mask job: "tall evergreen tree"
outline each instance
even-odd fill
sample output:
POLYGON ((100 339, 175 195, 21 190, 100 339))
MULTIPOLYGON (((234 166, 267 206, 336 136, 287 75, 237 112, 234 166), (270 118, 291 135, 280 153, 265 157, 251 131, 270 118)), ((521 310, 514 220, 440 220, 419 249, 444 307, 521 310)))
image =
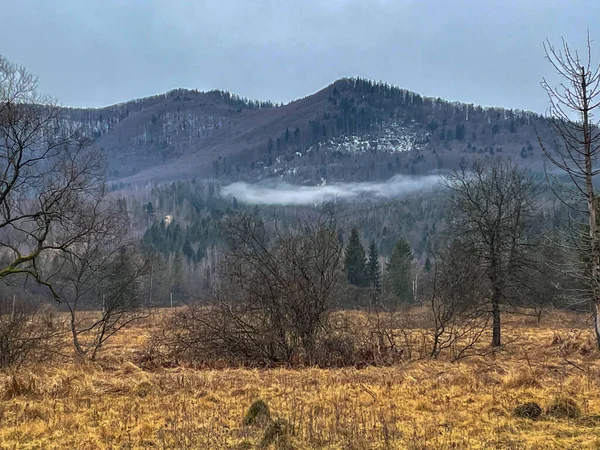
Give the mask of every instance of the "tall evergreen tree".
POLYGON ((361 243, 357 228, 353 228, 346 248, 344 269, 347 275, 348 283, 359 286, 365 286, 367 282, 366 261, 365 251, 361 243))
POLYGON ((412 266, 413 254, 409 244, 402 236, 397 242, 387 264, 386 275, 385 279, 386 289, 391 295, 394 300, 399 303, 409 303, 413 301, 413 290, 412 285, 413 281, 412 266))
POLYGON ((426 259, 424 265, 424 269, 426 273, 429 273, 431 271, 432 265, 429 257, 426 257, 426 259))
POLYGON ((378 291, 380 290, 381 274, 381 270, 379 260, 379 252, 374 240, 372 240, 369 247, 369 251, 367 265, 367 274, 369 285, 374 288, 378 291))

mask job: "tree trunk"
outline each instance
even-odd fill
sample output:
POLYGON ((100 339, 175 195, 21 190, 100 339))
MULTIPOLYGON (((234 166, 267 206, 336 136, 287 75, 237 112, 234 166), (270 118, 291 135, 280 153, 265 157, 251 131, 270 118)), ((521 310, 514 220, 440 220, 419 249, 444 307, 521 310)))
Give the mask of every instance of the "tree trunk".
POLYGON ((500 303, 500 296, 498 292, 494 292, 492 295, 492 313, 493 323, 492 332, 493 330, 492 339, 492 347, 499 347, 501 344, 501 326, 500 303))
POLYGON ((600 348, 600 305, 596 304, 595 307, 594 322, 595 326, 595 330, 597 347, 600 348))
POLYGON ((600 250, 596 212, 597 205, 593 182, 593 169, 592 128, 590 121, 590 110, 588 88, 586 76, 586 70, 582 66, 581 71, 581 92, 582 106, 581 111, 582 117, 584 154, 585 166, 586 193, 588 210, 590 247, 590 260, 591 266, 590 275, 592 302, 595 309, 595 329, 598 349, 600 346, 600 319, 599 315, 600 301, 600 250))
POLYGON ((79 341, 76 326, 75 315, 73 311, 71 314, 70 328, 71 328, 72 339, 74 352, 74 359, 79 362, 85 361, 86 357, 86 352, 81 346, 79 341))

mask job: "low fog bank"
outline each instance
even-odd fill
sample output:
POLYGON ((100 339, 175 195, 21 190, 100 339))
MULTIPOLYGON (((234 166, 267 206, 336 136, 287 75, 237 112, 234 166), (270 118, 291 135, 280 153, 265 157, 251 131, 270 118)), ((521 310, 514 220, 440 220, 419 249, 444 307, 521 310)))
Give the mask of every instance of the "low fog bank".
POLYGON ((265 185, 251 184, 243 182, 236 182, 221 188, 221 195, 228 197, 235 197, 238 201, 249 204, 264 205, 311 205, 333 200, 352 200, 365 197, 387 199, 399 197, 403 195, 433 188, 437 185, 440 179, 440 175, 415 176, 397 175, 384 182, 335 183, 330 185, 312 186, 300 186, 282 182, 265 185))

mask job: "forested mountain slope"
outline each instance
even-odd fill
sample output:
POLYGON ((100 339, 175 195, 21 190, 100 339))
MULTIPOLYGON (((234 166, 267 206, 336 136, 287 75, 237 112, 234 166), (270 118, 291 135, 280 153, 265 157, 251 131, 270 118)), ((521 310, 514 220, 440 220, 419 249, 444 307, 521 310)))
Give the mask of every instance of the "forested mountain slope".
POLYGON ((476 106, 423 97, 410 91, 361 79, 340 79, 317 93, 285 105, 275 105, 269 102, 250 101, 222 91, 202 92, 178 89, 165 94, 98 109, 64 109, 64 119, 70 127, 79 129, 107 153, 110 179, 130 183, 175 180, 196 177, 223 177, 229 179, 257 180, 277 176, 295 182, 314 183, 336 180, 370 180, 385 179, 397 173, 419 174, 455 166, 462 158, 483 157, 499 153, 521 159, 528 165, 539 166, 542 158, 536 148, 537 135, 548 138, 548 124, 545 118, 534 113, 476 106))

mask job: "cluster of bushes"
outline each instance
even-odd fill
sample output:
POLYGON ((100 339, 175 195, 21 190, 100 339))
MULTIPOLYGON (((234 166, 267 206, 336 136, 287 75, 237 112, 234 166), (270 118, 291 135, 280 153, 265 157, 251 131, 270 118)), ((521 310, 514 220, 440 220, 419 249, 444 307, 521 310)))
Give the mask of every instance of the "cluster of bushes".
POLYGON ((29 361, 43 362, 49 359, 58 352, 63 341, 64 331, 56 319, 54 310, 50 308, 38 307, 26 302, 13 300, 12 302, 0 302, 0 368, 11 367, 17 367, 29 361))
POLYGON ((535 420, 542 418, 544 414, 548 417, 559 419, 578 419, 581 415, 581 411, 578 405, 573 399, 566 397, 556 397, 548 406, 545 411, 542 408, 537 402, 528 402, 516 406, 513 412, 514 417, 535 420))
POLYGON ((298 219, 294 227, 281 230, 275 223, 272 227, 253 214, 241 213, 231 216, 223 224, 224 237, 228 245, 219 276, 219 281, 203 301, 178 309, 168 316, 160 332, 154 335, 142 361, 145 366, 184 364, 204 367, 225 365, 258 367, 291 366, 315 366, 326 367, 384 365, 417 357, 437 357, 445 353, 453 360, 477 353, 481 350, 477 345, 488 324, 488 315, 480 304, 472 300, 480 292, 473 288, 477 280, 466 286, 464 278, 459 281, 463 289, 459 290, 448 281, 432 291, 424 307, 418 309, 388 298, 381 293, 377 282, 360 288, 347 282, 348 266, 335 212, 326 208, 298 219), (357 312, 340 311, 340 306, 359 288, 366 305, 357 312))

